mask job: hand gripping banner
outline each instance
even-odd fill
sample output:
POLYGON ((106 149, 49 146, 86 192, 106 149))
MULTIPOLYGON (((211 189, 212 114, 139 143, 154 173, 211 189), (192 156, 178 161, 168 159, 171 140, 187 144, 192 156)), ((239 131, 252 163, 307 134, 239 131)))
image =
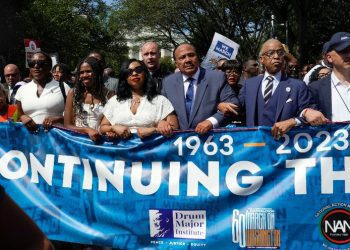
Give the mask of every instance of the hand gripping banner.
POLYGON ((6 191, 51 239, 87 244, 110 246, 121 249, 230 249, 260 248, 275 249, 343 249, 350 248, 350 169, 349 124, 334 124, 325 126, 296 128, 278 140, 273 139, 269 127, 216 130, 205 135, 199 135, 193 132, 177 132, 171 137, 155 136, 142 140, 135 136, 128 140, 104 141, 96 145, 86 136, 55 128, 48 132, 40 131, 38 135, 32 135, 20 124, 0 123, 0 183, 6 191))

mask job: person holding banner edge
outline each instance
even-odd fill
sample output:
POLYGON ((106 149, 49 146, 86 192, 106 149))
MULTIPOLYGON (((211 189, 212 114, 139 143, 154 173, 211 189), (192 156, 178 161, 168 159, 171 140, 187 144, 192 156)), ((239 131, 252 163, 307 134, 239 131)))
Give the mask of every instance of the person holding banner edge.
POLYGON ((275 39, 268 39, 262 46, 259 56, 261 64, 265 67, 265 74, 246 80, 240 92, 239 98, 242 106, 245 109, 247 126, 272 126, 272 136, 278 139, 284 134, 288 132, 293 127, 308 123, 312 125, 324 124, 327 120, 320 111, 314 110, 316 107, 306 85, 300 80, 289 78, 281 73, 284 62, 285 51, 281 42, 275 39))
POLYGON ((174 59, 179 70, 179 72, 173 74, 164 79, 163 83, 162 94, 168 98, 172 104, 174 108, 180 124, 180 129, 193 129, 200 134, 205 134, 210 130, 227 124, 231 118, 225 117, 223 113, 217 110, 217 105, 221 102, 228 102, 234 104, 238 109, 238 100, 231 88, 226 82, 226 78, 223 72, 206 69, 200 67, 195 47, 188 43, 184 43, 176 47, 173 53, 174 59))

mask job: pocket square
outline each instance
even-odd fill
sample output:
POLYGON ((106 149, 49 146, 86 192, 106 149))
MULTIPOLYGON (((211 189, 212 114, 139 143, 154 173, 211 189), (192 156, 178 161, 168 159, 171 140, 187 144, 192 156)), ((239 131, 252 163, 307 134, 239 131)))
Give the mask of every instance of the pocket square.
POLYGON ((292 99, 290 98, 288 99, 287 99, 286 103, 288 103, 292 101, 292 99))

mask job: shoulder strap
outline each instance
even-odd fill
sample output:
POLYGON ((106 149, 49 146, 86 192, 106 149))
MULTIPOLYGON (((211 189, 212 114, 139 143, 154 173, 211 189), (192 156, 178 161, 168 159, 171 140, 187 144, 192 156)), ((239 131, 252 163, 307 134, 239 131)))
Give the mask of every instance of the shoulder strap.
POLYGON ((64 104, 66 101, 66 94, 64 84, 62 81, 59 81, 59 85, 62 95, 64 99, 64 104))

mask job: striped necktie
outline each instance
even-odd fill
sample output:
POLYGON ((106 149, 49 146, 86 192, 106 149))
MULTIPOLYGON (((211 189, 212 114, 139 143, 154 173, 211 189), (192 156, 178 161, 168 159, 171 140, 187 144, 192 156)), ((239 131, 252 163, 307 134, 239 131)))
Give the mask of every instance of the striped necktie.
POLYGON ((273 80, 274 80, 272 76, 269 76, 265 79, 268 81, 265 87, 264 94, 264 100, 265 104, 269 101, 272 95, 273 84, 273 80))

